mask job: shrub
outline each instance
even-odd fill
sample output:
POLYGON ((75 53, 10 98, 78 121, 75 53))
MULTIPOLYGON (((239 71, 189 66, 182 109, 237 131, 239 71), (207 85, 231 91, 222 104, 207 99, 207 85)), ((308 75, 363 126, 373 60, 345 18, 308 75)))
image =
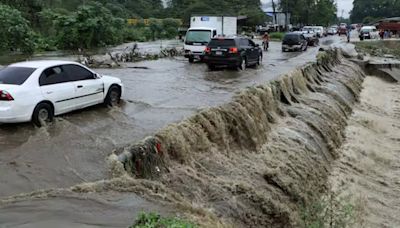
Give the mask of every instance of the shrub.
POLYGON ((130 228, 183 228, 193 228, 197 227, 197 226, 191 223, 178 218, 164 218, 157 214, 153 213, 141 213, 135 222, 130 228))
POLYGON ((282 40, 285 34, 286 33, 278 32, 272 32, 274 33, 270 33, 270 38, 273 40, 282 40))
POLYGON ((91 3, 78 7, 77 11, 66 15, 58 13, 53 11, 47 10, 42 15, 44 18, 51 22, 54 28, 57 43, 59 47, 65 49, 86 48, 90 48, 116 44, 123 42, 125 37, 124 31, 127 25, 125 19, 114 17, 110 10, 106 8, 101 4, 96 2, 91 2, 91 3))
POLYGON ((352 227, 358 222, 360 215, 363 211, 362 199, 358 200, 358 203, 353 205, 350 201, 350 197, 340 197, 336 194, 331 191, 324 196, 320 198, 316 196, 312 196, 311 202, 306 205, 301 205, 300 212, 302 223, 301 227, 306 228, 341 228, 352 227))
POLYGON ((33 36, 34 38, 34 31, 30 28, 29 23, 26 19, 24 19, 20 11, 11 7, 6 5, 0 4, 0 51, 21 51, 25 53, 33 53, 35 46, 33 36))

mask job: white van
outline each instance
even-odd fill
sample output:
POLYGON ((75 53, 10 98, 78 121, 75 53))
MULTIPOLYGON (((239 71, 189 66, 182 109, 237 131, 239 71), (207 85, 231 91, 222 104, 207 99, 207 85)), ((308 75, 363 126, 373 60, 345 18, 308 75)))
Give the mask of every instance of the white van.
POLYGON ((374 26, 364 26, 360 29, 359 36, 360 40, 369 39, 379 39, 379 33, 376 27, 374 26))
POLYGON ((194 62, 194 59, 198 59, 202 60, 203 54, 204 56, 204 51, 207 45, 211 39, 217 35, 217 31, 215 28, 197 27, 193 27, 188 30, 185 38, 184 47, 185 52, 184 54, 185 58, 188 58, 190 63, 194 62))
POLYGON ((324 36, 324 30, 323 26, 314 26, 312 27, 317 36, 320 38, 324 36))
POLYGON ((194 59, 198 59, 202 60, 204 55, 204 51, 208 43, 213 37, 220 36, 229 36, 237 34, 237 17, 233 16, 192 16, 190 20, 190 27, 186 34, 184 48, 185 52, 184 56, 190 60, 188 61, 193 63, 194 59))

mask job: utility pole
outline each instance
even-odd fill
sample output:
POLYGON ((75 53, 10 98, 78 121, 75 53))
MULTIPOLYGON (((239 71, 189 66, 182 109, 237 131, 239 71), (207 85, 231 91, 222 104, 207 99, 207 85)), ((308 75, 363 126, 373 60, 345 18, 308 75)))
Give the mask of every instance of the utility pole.
POLYGON ((289 5, 288 0, 284 0, 286 1, 286 14, 285 19, 286 31, 289 31, 289 24, 290 22, 288 16, 289 18, 289 5))
POLYGON ((273 13, 274 17, 275 24, 277 24, 276 8, 276 6, 274 0, 272 0, 273 13))

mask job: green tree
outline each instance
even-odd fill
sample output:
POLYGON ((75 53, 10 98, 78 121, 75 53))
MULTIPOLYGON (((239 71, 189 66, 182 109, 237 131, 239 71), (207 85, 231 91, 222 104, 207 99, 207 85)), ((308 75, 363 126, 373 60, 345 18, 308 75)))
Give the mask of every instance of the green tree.
POLYGON ((109 9, 105 8, 101 3, 96 2, 92 2, 81 6, 75 12, 65 15, 49 11, 41 14, 44 15, 48 14, 47 19, 52 22, 55 29, 57 42, 61 48, 65 48, 69 49, 74 48, 90 48, 120 43, 124 40, 124 36, 123 32, 127 22, 123 19, 114 17, 109 9))
POLYGON ((280 8, 282 12, 287 12, 291 13, 292 23, 295 24, 305 24, 303 25, 312 24, 325 25, 325 27, 336 20, 336 14, 337 8, 334 0, 281 0, 280 8), (302 6, 304 7, 297 7, 302 6))
POLYGON ((351 13, 351 20, 354 22, 363 22, 366 18, 365 22, 372 22, 370 21, 382 18, 400 16, 400 0, 378 0, 380 1, 372 0, 354 0, 353 5, 354 5, 353 9, 351 13))
POLYGON ((241 0, 217 0, 219 1, 211 0, 169 0, 167 11, 169 16, 182 19, 188 24, 190 18, 193 14, 214 15, 229 15, 236 16, 241 15, 248 16, 248 25, 254 25, 265 22, 266 18, 265 13, 261 9, 261 4, 260 0, 249 0, 245 1, 241 0))
POLYGON ((22 13, 16 9, 6 5, 0 4, 0 40, 0 51, 15 51, 19 50, 25 53, 32 53, 34 50, 34 33, 29 26, 29 22, 23 18, 22 13))

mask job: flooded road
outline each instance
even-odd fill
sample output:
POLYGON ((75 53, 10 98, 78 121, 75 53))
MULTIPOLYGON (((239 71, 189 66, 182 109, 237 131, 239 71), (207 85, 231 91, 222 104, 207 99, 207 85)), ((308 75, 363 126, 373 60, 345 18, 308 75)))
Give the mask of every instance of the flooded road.
MULTIPOLYGON (((43 189, 66 188, 80 183, 97 181, 108 178, 107 168, 105 159, 113 150, 129 143, 137 141, 170 123, 180 121, 200 109, 225 103, 240 89, 272 80, 308 62, 315 60, 319 47, 313 47, 304 52, 282 53, 280 43, 271 43, 269 51, 264 53, 264 58, 261 66, 240 71, 225 70, 209 71, 206 65, 200 63, 190 64, 183 58, 164 59, 128 64, 124 68, 114 69, 97 69, 99 73, 118 77, 122 79, 126 90, 123 96, 123 102, 120 107, 110 109, 99 106, 57 117, 55 122, 48 126, 38 129, 29 124, 7 125, 0 125, 0 200, 12 198, 17 195, 43 189)), ((6 220, 10 226, 17 225, 14 220, 22 214, 29 213, 22 208, 48 207, 56 210, 66 204, 70 203, 74 205, 59 212, 69 214, 64 210, 73 211, 83 202, 78 200, 59 199, 50 202, 46 201, 21 202, 17 205, 13 204, 13 213, 6 207, 0 209, 0 222, 6 220)), ((337 37, 327 37, 322 43, 326 42, 330 44, 340 41, 337 37)), ((50 227, 52 217, 44 212, 41 216, 48 218, 49 223, 45 225, 50 227)), ((89 211, 98 206, 89 203, 84 205, 89 211)), ((93 212, 95 218, 104 212, 93 212)), ((122 205, 113 205, 121 210, 125 210, 122 205)), ((114 203, 110 202, 101 202, 109 206, 114 203)), ((70 222, 65 227, 75 225, 70 222)), ((39 219, 32 216, 32 220, 39 219)), ((83 220, 78 223, 85 224, 83 220)), ((41 227, 38 222, 36 226, 41 227)))

